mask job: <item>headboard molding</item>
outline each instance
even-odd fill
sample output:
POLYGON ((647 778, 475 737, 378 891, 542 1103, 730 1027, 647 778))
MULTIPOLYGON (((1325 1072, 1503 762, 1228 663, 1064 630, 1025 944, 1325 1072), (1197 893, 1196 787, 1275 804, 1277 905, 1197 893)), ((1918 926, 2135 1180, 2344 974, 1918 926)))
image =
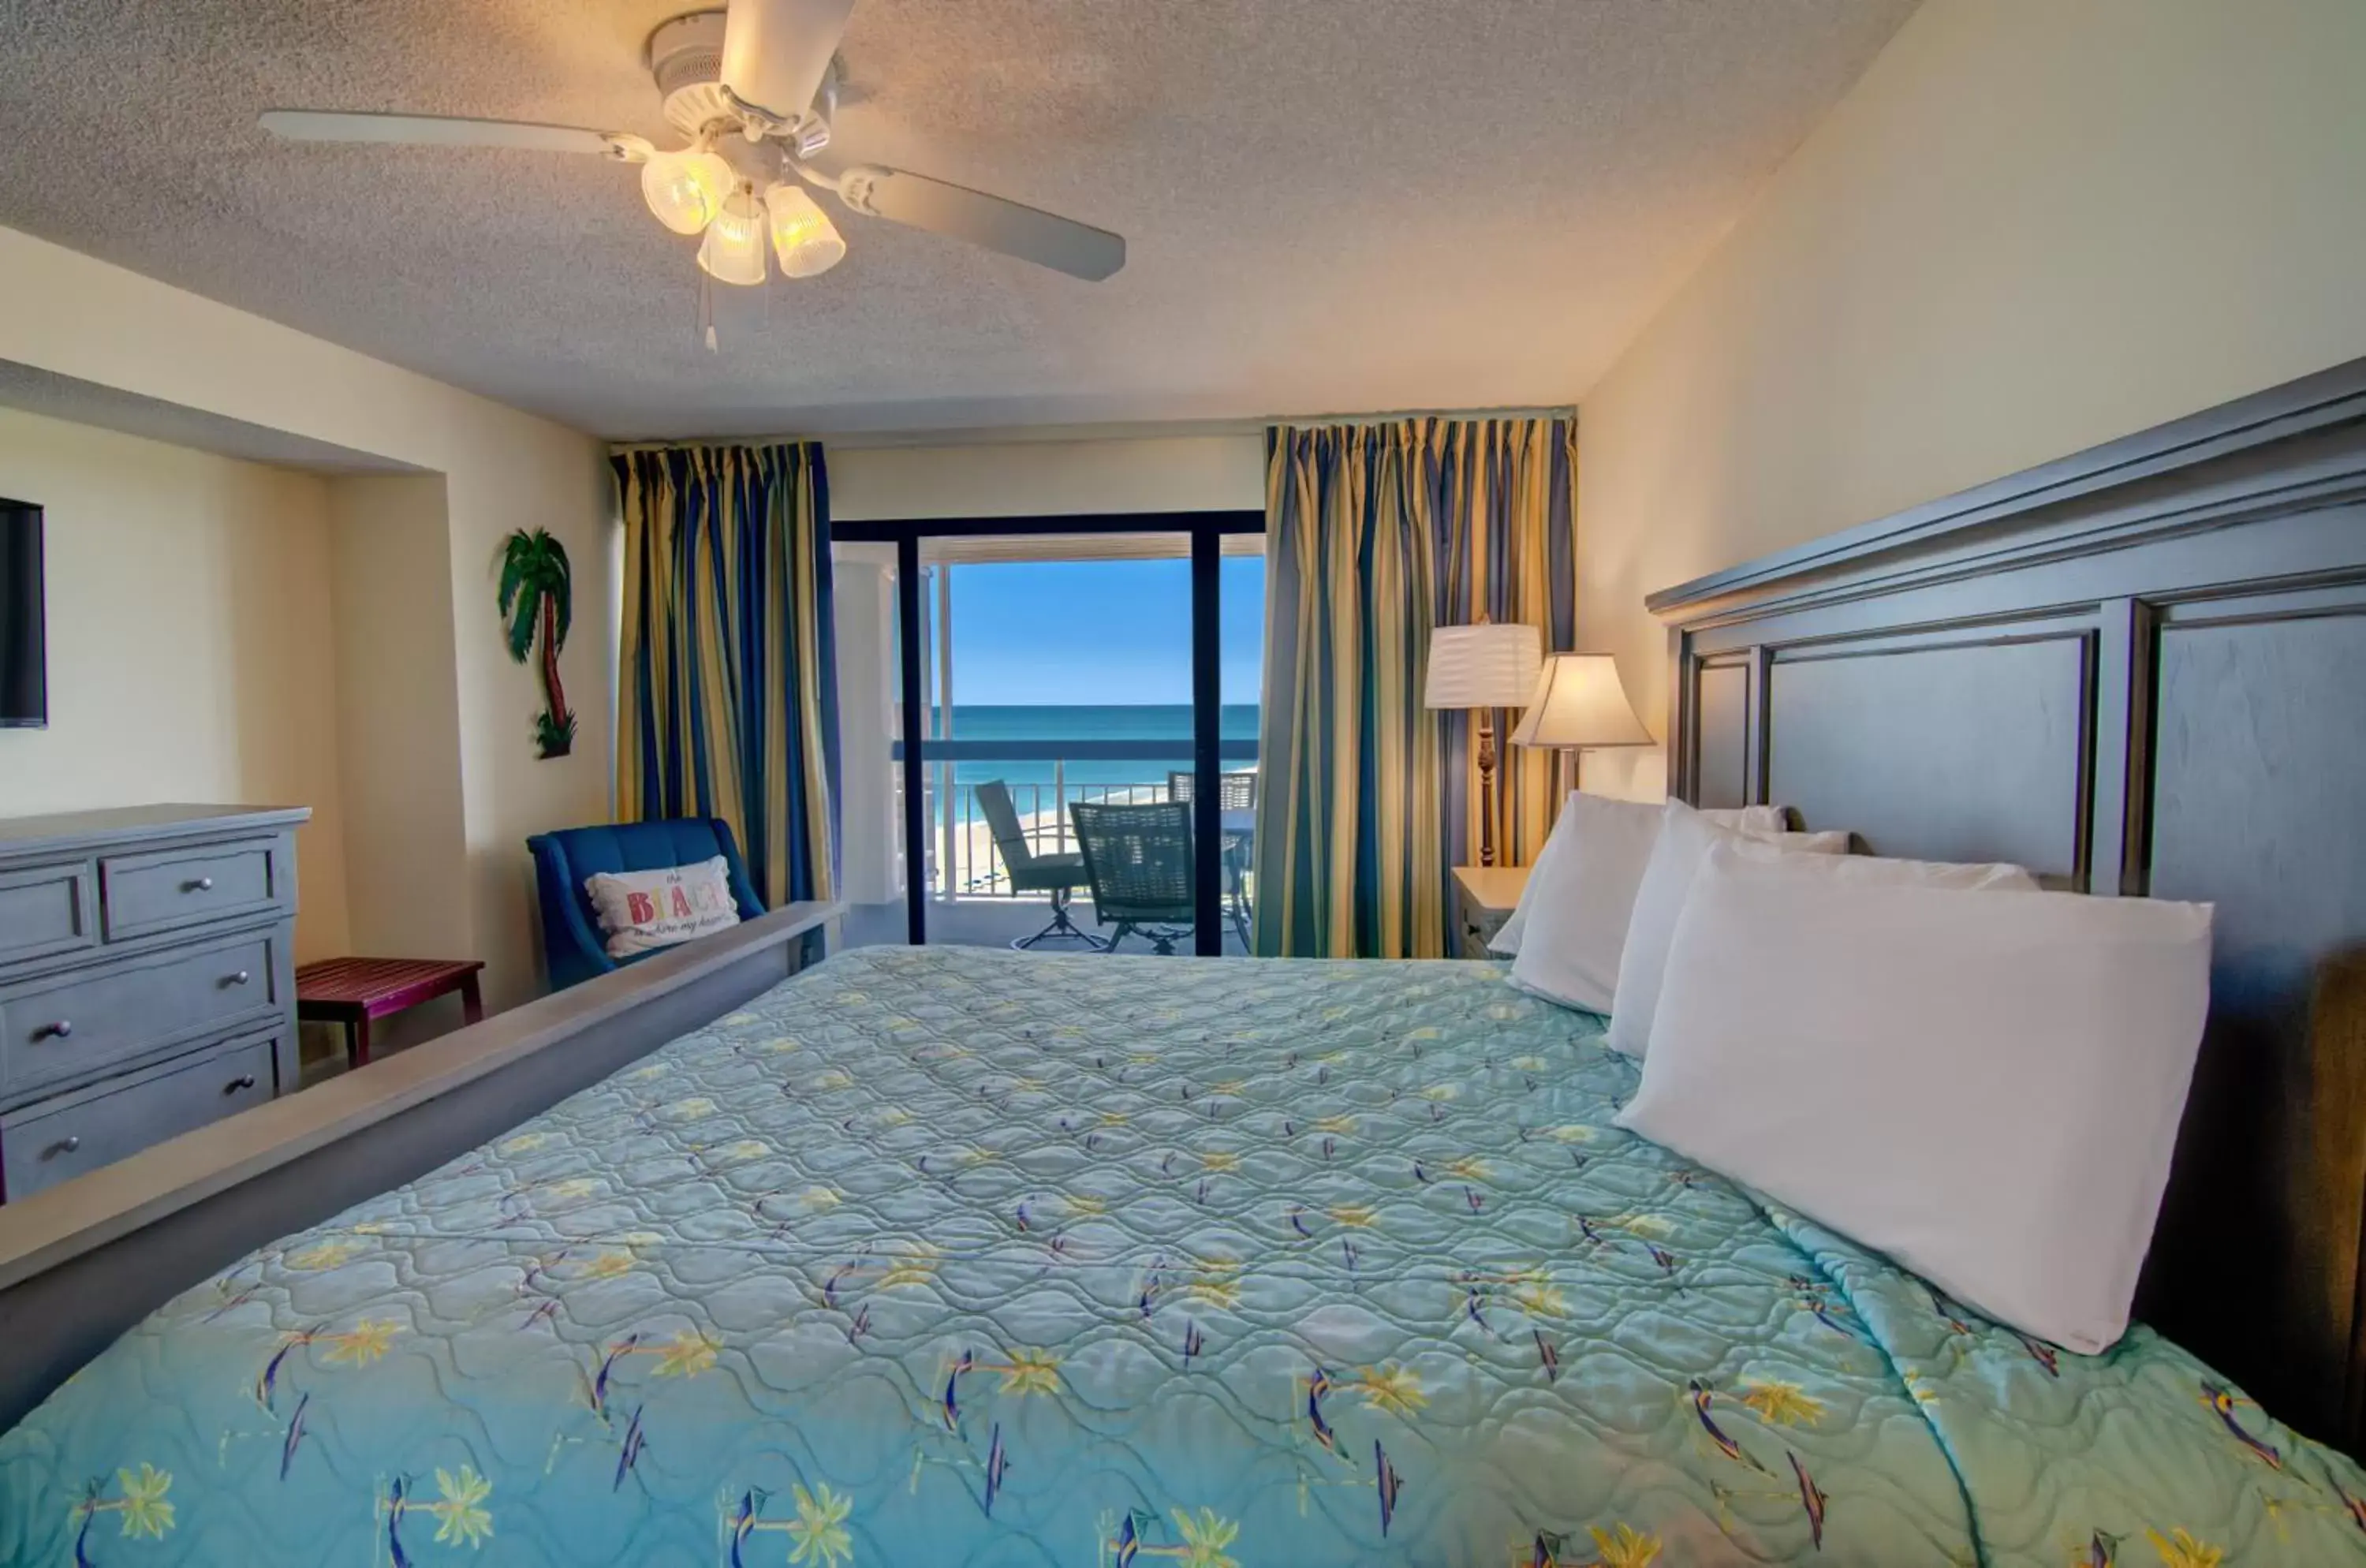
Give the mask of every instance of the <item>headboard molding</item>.
POLYGON ((2210 900, 2217 906, 2212 1015, 2138 1310, 2303 1429, 2360 1451, 2366 1435, 2366 361, 2360 361, 1657 595, 1648 603, 1671 624, 1671 792, 1702 807, 1776 801, 1797 807, 1810 828, 1853 828, 1875 852, 1922 858, 2017 861, 2067 890, 2210 900))

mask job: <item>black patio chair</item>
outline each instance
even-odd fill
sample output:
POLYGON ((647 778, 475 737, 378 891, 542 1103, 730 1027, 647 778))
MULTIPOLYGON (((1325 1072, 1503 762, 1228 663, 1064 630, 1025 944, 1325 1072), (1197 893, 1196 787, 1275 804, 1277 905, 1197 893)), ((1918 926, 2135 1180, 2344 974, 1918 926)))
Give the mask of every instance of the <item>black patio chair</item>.
POLYGON ((1068 907, 1075 889, 1088 884, 1086 863, 1082 853, 1042 854, 1036 852, 1019 818, 1005 781, 994 780, 976 784, 975 793, 1014 891, 1049 893, 1053 919, 1032 935, 1011 942, 1013 948, 1023 950, 1053 936, 1077 939, 1090 949, 1103 949, 1108 943, 1074 924, 1068 907))
MULTIPOLYGON (((1253 771, 1226 773, 1220 775, 1220 809, 1224 811, 1253 810, 1256 804, 1257 773, 1253 771)), ((1195 773, 1191 770, 1169 770, 1167 776, 1167 797, 1170 802, 1189 803, 1194 797, 1195 773)))
POLYGON ((1112 951, 1129 934, 1140 934, 1162 955, 1173 955, 1177 941, 1190 934, 1194 919, 1193 852, 1189 806, 1178 802, 1120 805, 1078 802, 1070 807, 1099 924, 1116 927, 1107 939, 1106 950, 1112 951))
MULTIPOLYGON (((1224 867, 1227 917, 1237 931, 1245 949, 1250 945, 1251 907, 1247 886, 1249 836, 1227 831, 1222 841, 1222 856, 1224 867)), ((1256 810, 1258 775, 1255 770, 1220 773, 1220 810, 1226 813, 1256 810)), ((1194 798, 1195 772, 1191 770, 1169 770, 1167 776, 1168 801, 1189 805, 1194 798)))

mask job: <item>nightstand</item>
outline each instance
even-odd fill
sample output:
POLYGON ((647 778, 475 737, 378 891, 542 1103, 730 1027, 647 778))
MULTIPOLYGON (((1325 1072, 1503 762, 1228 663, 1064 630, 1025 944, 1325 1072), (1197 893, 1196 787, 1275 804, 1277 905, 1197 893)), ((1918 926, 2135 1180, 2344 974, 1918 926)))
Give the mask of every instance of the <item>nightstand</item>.
POLYGON ((1514 912, 1529 875, 1529 867, 1457 866, 1452 873, 1454 901, 1450 936, 1453 955, 1466 959, 1489 959, 1488 943, 1514 912))

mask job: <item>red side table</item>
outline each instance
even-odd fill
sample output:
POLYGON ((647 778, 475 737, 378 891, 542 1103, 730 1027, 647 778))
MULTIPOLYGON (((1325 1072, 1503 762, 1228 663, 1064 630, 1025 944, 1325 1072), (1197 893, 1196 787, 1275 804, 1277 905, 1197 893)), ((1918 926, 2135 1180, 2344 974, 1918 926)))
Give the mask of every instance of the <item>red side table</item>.
POLYGON ((357 1066, 370 1062, 371 1021, 456 990, 461 995, 465 1021, 474 1024, 483 1018, 479 978, 482 961, 343 957, 300 965, 296 974, 299 1020, 340 1024, 345 1029, 349 1064, 357 1066))

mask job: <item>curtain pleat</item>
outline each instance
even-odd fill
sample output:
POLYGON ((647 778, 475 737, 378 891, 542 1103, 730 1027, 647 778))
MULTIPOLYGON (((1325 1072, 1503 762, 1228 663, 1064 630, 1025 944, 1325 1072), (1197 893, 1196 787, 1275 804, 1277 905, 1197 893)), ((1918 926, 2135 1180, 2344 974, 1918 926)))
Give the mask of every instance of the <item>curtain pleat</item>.
MULTIPOLYGON (((1441 957, 1448 950, 1448 871, 1471 858, 1482 826, 1473 715, 1426 710, 1421 701, 1431 626, 1488 619, 1538 626, 1547 649, 1572 647, 1574 630, 1576 426, 1567 418, 1456 421, 1430 418, 1370 424, 1273 428, 1268 434, 1267 662, 1260 728, 1262 784, 1255 854, 1255 946, 1262 954, 1441 957)), ((1552 822, 1550 756, 1501 743, 1494 839, 1504 863, 1527 863, 1540 848, 1552 822)))
POLYGON ((820 446, 809 444, 628 447, 612 457, 625 530, 625 598, 620 655, 617 818, 626 821, 714 816, 727 820, 738 840, 756 890, 768 905, 829 897, 836 884, 838 738, 827 473, 820 446))

